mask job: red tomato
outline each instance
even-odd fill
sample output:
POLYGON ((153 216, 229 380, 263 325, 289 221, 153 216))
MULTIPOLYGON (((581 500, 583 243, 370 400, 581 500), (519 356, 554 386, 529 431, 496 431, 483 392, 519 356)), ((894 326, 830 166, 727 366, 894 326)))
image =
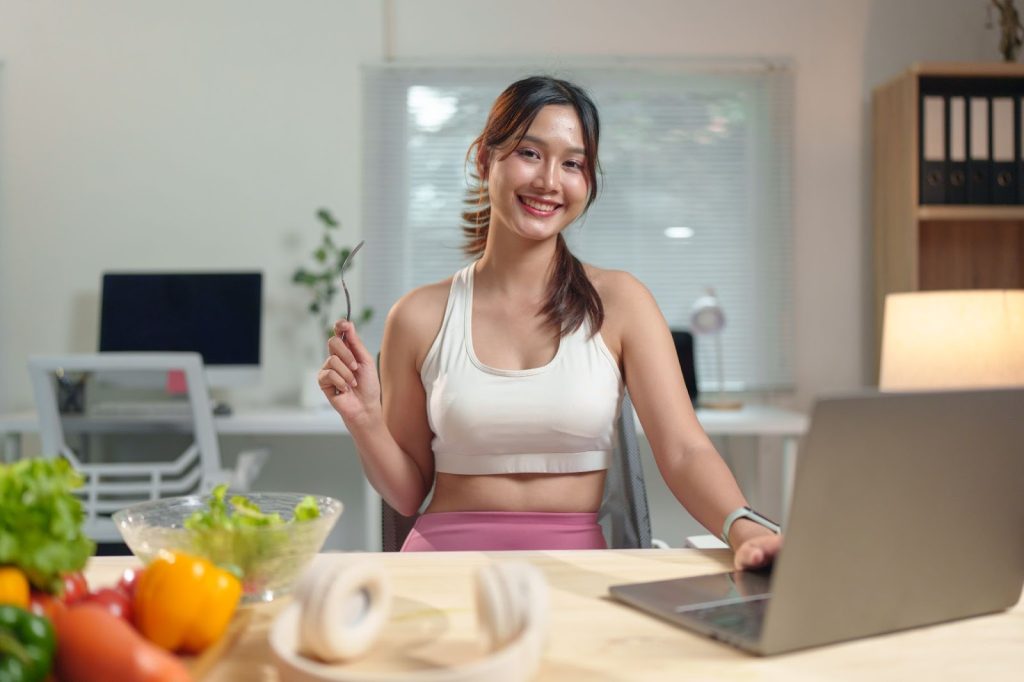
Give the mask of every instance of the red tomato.
POLYGON ((55 622, 57 618, 67 607, 64 602, 47 593, 33 591, 30 596, 29 610, 33 613, 48 618, 51 622, 55 622))
POLYGON ((129 568, 124 571, 115 588, 122 592, 130 598, 134 596, 135 589, 139 578, 144 570, 140 567, 135 568, 129 568))
POLYGON ((86 596, 82 599, 82 603, 96 604, 113 615, 123 619, 128 622, 132 622, 133 612, 131 598, 119 589, 109 588, 102 588, 86 596))
POLYGON ((63 590, 62 601, 69 605, 76 603, 86 596, 89 592, 88 585, 84 576, 81 572, 71 572, 63 575, 63 590))

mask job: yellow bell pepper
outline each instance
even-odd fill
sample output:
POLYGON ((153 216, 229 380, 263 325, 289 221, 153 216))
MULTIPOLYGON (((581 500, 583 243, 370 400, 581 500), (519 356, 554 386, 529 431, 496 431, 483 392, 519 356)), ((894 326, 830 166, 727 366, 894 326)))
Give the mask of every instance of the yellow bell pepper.
POLYGON ((30 587, 26 575, 19 569, 12 566, 0 566, 0 604, 17 606, 21 608, 27 608, 30 600, 30 587))
POLYGON ((234 575, 217 567, 205 559, 182 553, 162 553, 147 566, 138 579, 133 604, 137 629, 148 639, 167 650, 198 654, 223 635, 238 604, 242 591, 241 583, 234 575))

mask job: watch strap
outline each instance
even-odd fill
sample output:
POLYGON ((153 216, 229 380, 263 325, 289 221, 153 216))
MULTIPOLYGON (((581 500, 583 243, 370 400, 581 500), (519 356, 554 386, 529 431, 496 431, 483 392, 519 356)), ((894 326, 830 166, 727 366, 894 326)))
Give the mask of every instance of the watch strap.
POLYGON ((723 528, 721 538, 727 545, 731 546, 729 539, 729 533, 734 522, 742 518, 746 518, 768 529, 774 533, 779 534, 781 530, 780 526, 766 517, 758 513, 748 506, 743 506, 730 513, 726 518, 723 524, 723 528))

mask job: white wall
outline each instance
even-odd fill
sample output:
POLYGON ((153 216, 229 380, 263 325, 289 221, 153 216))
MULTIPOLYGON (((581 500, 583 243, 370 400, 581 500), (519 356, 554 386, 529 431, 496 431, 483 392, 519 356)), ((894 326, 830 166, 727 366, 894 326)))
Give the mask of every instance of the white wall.
MULTIPOLYGON (((314 340, 301 293, 288 280, 317 237, 313 213, 321 204, 335 209, 352 240, 360 234, 360 64, 382 58, 386 0, 223 1, 141 2, 102 0, 80 3, 0 0, 0 411, 30 406, 24 358, 31 352, 85 351, 96 348, 99 273, 110 268, 259 268, 265 270, 265 385, 231 397, 237 404, 294 401, 314 340)), ((780 399, 805 409, 816 393, 870 383, 871 297, 867 111, 871 88, 915 61, 995 59, 997 36, 984 28, 987 0, 523 0, 511 4, 471 0, 394 0, 393 46, 396 58, 541 58, 557 67, 560 58, 586 56, 770 56, 791 58, 796 72, 794 193, 796 392, 780 399)))
POLYGON ((4 344, 0 367, 0 409, 30 405, 24 362, 28 352, 85 351, 97 348, 99 273, 109 268, 262 269, 266 273, 265 386, 237 397, 239 403, 296 400, 301 365, 308 362, 296 346, 317 342, 302 294, 288 279, 319 237, 313 211, 323 205, 334 208, 351 239, 358 235, 360 98, 359 64, 379 57, 379 6, 362 0, 285 3, 237 1, 139 2, 108 0, 84 3, 30 2, 0 2, 0 60, 4 61, 0 116, 0 247, 0 309, 4 344))

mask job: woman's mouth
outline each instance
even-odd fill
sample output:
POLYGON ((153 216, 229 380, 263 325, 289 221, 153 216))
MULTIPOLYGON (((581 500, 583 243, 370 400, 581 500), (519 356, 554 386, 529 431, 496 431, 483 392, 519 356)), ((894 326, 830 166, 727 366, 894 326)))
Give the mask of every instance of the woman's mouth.
POLYGON ((561 206, 561 204, 546 201, 531 197, 521 196, 517 196, 519 202, 529 214, 539 217, 548 217, 554 214, 561 206))

